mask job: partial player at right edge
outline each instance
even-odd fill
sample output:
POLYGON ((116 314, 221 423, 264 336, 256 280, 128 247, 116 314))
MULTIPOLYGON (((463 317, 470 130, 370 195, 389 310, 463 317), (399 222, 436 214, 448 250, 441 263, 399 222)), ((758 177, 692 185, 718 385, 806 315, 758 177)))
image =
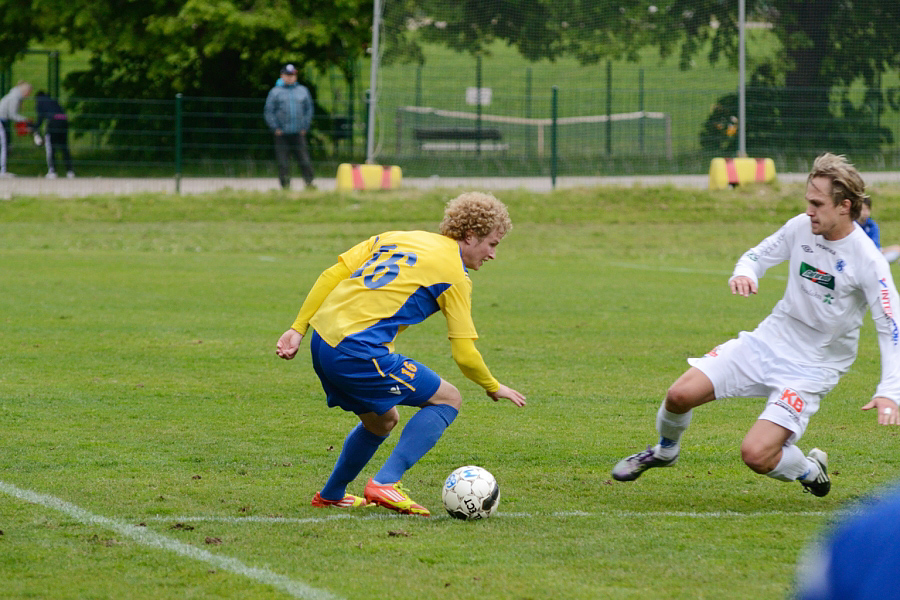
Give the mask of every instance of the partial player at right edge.
POLYGON ((768 268, 789 260, 788 282, 784 296, 753 332, 744 332, 702 357, 689 359, 690 367, 669 389, 655 419, 660 443, 618 461, 611 474, 619 481, 635 481, 647 468, 673 466, 679 455, 681 439, 690 422, 693 408, 717 399, 733 397, 767 397, 766 407, 743 439, 741 452, 744 463, 755 472, 783 481, 799 481, 807 492, 824 497, 830 490, 826 453, 814 447, 807 456, 795 445, 805 431, 810 417, 818 411, 821 399, 832 390, 856 359, 860 328, 867 309, 872 311, 881 354, 882 378, 871 401, 862 410, 876 409, 879 425, 900 425, 900 330, 895 318, 899 298, 887 261, 855 221, 859 218, 866 187, 858 171, 842 156, 826 153, 817 158, 807 180, 806 213, 795 217, 740 258, 729 281, 732 293, 746 297, 757 293, 759 280, 768 268))

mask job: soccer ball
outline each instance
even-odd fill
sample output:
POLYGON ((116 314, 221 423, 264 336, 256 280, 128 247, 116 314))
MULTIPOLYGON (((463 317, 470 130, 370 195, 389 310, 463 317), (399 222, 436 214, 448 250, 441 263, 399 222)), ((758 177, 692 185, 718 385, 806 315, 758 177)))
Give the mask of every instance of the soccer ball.
POLYGON ((442 490, 442 498, 445 509, 454 518, 465 520, 475 520, 487 518, 495 511, 499 502, 499 487, 493 475, 485 469, 477 466, 464 466, 455 470, 447 477, 442 490))

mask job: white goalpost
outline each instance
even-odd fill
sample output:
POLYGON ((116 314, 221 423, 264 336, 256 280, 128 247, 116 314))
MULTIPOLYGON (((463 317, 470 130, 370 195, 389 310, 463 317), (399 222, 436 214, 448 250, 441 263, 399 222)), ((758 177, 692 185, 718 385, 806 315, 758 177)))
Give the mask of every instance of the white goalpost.
MULTIPOLYGON (((459 123, 471 127, 473 123, 500 124, 534 128, 534 153, 541 158, 547 153, 546 142, 548 138, 547 130, 553 125, 553 119, 548 117, 540 118, 519 117, 471 112, 446 110, 421 106, 402 106, 397 109, 397 138, 398 154, 402 149, 402 141, 407 124, 405 115, 435 117, 439 118, 442 123, 459 123)), ((648 111, 635 111, 624 113, 562 117, 556 119, 556 126, 561 127, 602 124, 609 122, 626 122, 634 124, 643 120, 661 122, 664 127, 664 135, 665 155, 670 159, 673 153, 671 119, 667 113, 648 111)), ((464 142, 451 142, 429 141, 420 143, 420 150, 472 150, 477 146, 479 150, 508 150, 509 144, 484 139, 464 142)))

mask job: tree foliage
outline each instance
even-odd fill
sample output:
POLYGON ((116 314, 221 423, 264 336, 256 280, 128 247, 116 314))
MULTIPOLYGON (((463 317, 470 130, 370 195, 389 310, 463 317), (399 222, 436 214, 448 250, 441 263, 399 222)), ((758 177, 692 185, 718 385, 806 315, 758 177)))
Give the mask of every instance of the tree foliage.
POLYGON ((0 68, 5 69, 12 64, 18 53, 28 48, 30 41, 36 37, 34 27, 31 4, 31 0, 0 0, 0 68))
MULTIPOLYGON (((66 43, 74 50, 86 50, 91 56, 87 70, 69 74, 63 84, 71 95, 81 97, 172 98, 176 92, 188 96, 263 97, 285 62, 321 69, 337 66, 350 76, 354 62, 365 55, 371 39, 373 0, 0 0, 0 66, 11 64, 17 53, 38 42, 66 43)), ((609 59, 636 59, 641 48, 657 47, 662 57, 676 56, 685 70, 703 52, 712 61, 738 62, 738 2, 728 0, 384 0, 385 61, 423 61, 422 43, 439 43, 464 52, 488 54, 496 42, 507 44, 532 61, 574 57, 586 65, 609 59)), ((900 103, 900 90, 881 89, 881 74, 900 67, 900 13, 894 3, 879 0, 746 0, 748 20, 767 24, 780 44, 775 56, 751 57, 753 84, 782 103, 755 121, 772 125, 773 132, 755 132, 756 140, 796 134, 811 113, 823 115, 816 135, 828 135, 840 127, 869 128, 873 145, 888 139, 890 134, 878 126, 878 116, 889 103, 900 103), (846 92, 834 92, 860 82, 870 89, 863 101, 854 102, 846 92)))
MULTIPOLYGON (((747 0, 747 20, 768 24, 781 44, 780 53, 759 65, 779 75, 781 83, 789 87, 813 87, 828 88, 839 85, 848 85, 861 79, 866 85, 877 86, 879 73, 900 67, 900 15, 893 4, 882 0, 819 0, 812 2, 805 0, 747 0)), ((681 65, 685 66, 709 41, 711 59, 725 58, 736 65, 738 49, 738 26, 737 3, 714 0, 672 0, 665 9, 656 12, 660 48, 671 53, 680 44, 681 65)))
MULTIPOLYGON (((62 83, 70 97, 69 108, 90 116, 90 128, 107 134, 120 157, 125 154, 139 161, 166 160, 158 149, 146 148, 140 132, 156 131, 163 136, 172 135, 170 117, 173 109, 157 101, 174 99, 178 92, 186 97, 258 98, 260 119, 264 98, 278 77, 281 65, 291 62, 303 72, 338 67, 349 77, 359 57, 364 56, 371 38, 372 0, 46 0, 0 0, 0 19, 4 25, 0 37, 0 62, 12 63, 18 53, 37 43, 63 44, 89 54, 88 68, 68 73, 62 83)), ((222 148, 246 142, 244 132, 229 129, 228 111, 248 110, 246 105, 225 106, 193 123, 194 128, 218 128, 222 148)))
POLYGON ((32 43, 48 41, 67 44, 74 50, 87 50, 91 57, 88 70, 71 74, 64 84, 74 96, 91 97, 169 98, 176 94, 233 97, 253 97, 265 94, 278 76, 279 66, 287 62, 323 69, 334 65, 349 73, 351 61, 363 55, 371 38, 372 0, 151 0, 1 0, 3 29, 0 39, 0 59, 8 64, 32 43))
MULTIPOLYGON (((279 64, 289 61, 322 68, 334 65, 347 70, 350 60, 364 56, 371 38, 372 0, 33 0, 0 0, 0 67, 32 43, 55 39, 92 54, 92 68, 70 83, 81 95, 99 87, 136 97, 174 94, 253 95, 266 91, 279 64)), ((421 41, 437 42, 467 53, 486 53, 496 40, 513 46, 526 58, 534 60, 573 56, 586 65, 607 59, 636 58, 641 47, 656 46, 664 56, 677 53, 684 69, 705 48, 711 60, 737 61, 738 33, 737 2, 717 0, 407 0, 383 0, 389 58, 421 61, 421 41)), ((900 10, 885 0, 747 0, 747 19, 768 23, 782 45, 779 54, 758 65, 786 86, 827 88, 859 81, 876 88, 881 72, 900 67, 900 10)))
MULTIPOLYGON (((754 57, 748 92, 748 147, 776 148, 790 142, 795 147, 875 150, 882 144, 893 141, 891 131, 879 125, 879 118, 894 93, 881 87, 881 74, 900 67, 900 19, 895 6, 880 0, 819 0, 813 3, 802 0, 747 0, 747 19, 769 25, 781 45, 776 55, 764 58, 754 57), (849 94, 849 86, 860 82, 867 88, 863 99, 854 103, 849 94)), ((661 32, 670 32, 660 37, 662 53, 679 51, 683 67, 708 43, 711 61, 724 59, 737 64, 739 28, 736 3, 713 0, 673 0, 661 15, 658 24, 661 32)), ((736 103, 736 96, 731 95, 721 100, 718 107, 736 103)))
MULTIPOLYGON (((636 58, 639 48, 657 46, 663 56, 679 55, 681 68, 688 69, 693 58, 705 50, 713 63, 725 59, 736 66, 738 57, 738 2, 718 0, 622 0, 614 1, 576 0, 402 0, 386 3, 385 20, 394 26, 393 36, 405 38, 406 58, 418 59, 421 55, 413 49, 412 38, 438 42, 463 52, 486 53, 496 40, 515 47, 526 59, 535 60, 574 56, 586 65, 607 59, 636 58)), ((779 54, 759 64, 790 87, 830 87, 849 84, 861 79, 868 85, 877 86, 879 73, 900 67, 900 13, 892 3, 881 0, 747 0, 747 20, 769 25, 782 46, 779 54)))
POLYGON ((463 0, 456 2, 441 0, 402 0, 389 3, 385 10, 385 21, 393 26, 388 32, 395 52, 388 60, 421 60, 422 55, 416 41, 429 41, 446 45, 461 52, 489 54, 492 43, 500 41, 516 48, 520 54, 530 60, 555 60, 563 56, 573 56, 586 65, 610 58, 636 58, 638 50, 652 41, 653 25, 644 16, 650 9, 651 2, 630 0, 616 3, 585 0, 463 0))

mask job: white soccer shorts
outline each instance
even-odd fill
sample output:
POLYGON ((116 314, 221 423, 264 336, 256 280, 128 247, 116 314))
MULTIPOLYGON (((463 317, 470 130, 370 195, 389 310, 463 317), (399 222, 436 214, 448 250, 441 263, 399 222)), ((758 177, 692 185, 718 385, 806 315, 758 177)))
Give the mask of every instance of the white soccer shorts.
POLYGON ((787 443, 795 443, 802 437, 811 416, 818 411, 821 399, 836 386, 839 380, 839 372, 833 369, 798 364, 790 359, 775 353, 751 333, 742 332, 739 336, 717 347, 701 358, 690 358, 687 363, 703 372, 713 383, 716 398, 755 397, 767 397, 766 406, 758 418, 773 422, 793 432, 787 443))

